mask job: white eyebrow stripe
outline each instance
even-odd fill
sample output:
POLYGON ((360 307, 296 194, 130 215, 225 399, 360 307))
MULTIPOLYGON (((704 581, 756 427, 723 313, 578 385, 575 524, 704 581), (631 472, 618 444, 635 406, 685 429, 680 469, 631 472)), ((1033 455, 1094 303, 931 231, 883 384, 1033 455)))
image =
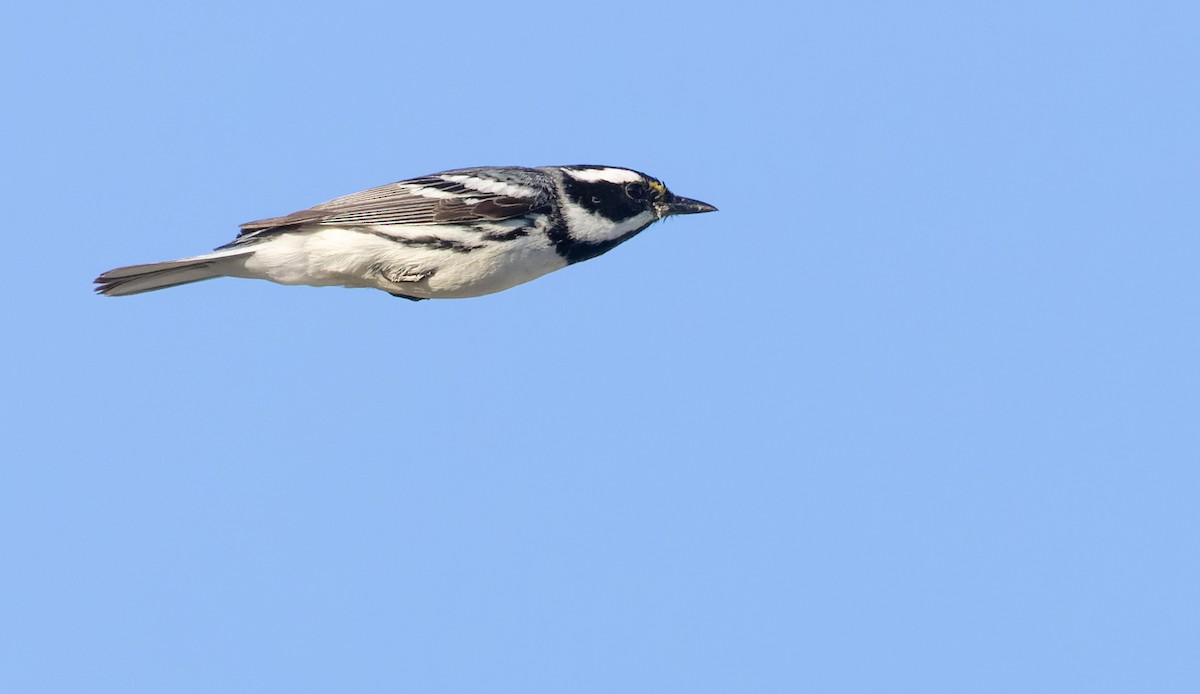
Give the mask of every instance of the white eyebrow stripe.
POLYGON ((642 176, 636 172, 628 169, 610 167, 595 169, 581 169, 563 168, 566 174, 579 181, 592 182, 629 183, 643 181, 642 176))

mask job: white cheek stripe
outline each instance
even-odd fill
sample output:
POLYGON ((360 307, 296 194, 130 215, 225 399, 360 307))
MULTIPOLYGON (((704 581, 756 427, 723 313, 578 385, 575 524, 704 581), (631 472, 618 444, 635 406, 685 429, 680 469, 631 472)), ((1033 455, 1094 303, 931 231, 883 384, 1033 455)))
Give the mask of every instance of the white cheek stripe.
POLYGON ((563 168, 564 172, 576 180, 587 182, 600 182, 623 183, 639 182, 643 180, 642 176, 634 171, 621 168, 610 167, 597 169, 581 169, 563 168))
POLYGON ((623 221, 615 225, 610 221, 601 216, 590 212, 576 205, 566 206, 564 212, 571 237, 578 241, 592 243, 598 243, 616 239, 645 226, 655 220, 653 213, 645 212, 623 221))

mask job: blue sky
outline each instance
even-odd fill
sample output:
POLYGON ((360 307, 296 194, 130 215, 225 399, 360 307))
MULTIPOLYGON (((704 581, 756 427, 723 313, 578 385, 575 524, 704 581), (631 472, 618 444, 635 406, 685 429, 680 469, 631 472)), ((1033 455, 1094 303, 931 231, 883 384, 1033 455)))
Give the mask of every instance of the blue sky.
POLYGON ((3 145, 7 240, 0 528, 0 690, 8 692, 936 692, 1193 691, 1200 687, 1197 541, 1200 446, 1198 212, 1200 13, 1192 3, 827 3, 814 5, 655 3, 453 5, 351 2, 322 7, 284 3, 21 5, 5 9, 3 145), (92 296, 89 280, 112 266, 192 255, 231 240, 239 224, 391 181, 464 165, 603 163, 639 168, 722 211, 663 223, 606 256, 487 298, 414 304, 374 292, 221 280, 120 300, 92 296))

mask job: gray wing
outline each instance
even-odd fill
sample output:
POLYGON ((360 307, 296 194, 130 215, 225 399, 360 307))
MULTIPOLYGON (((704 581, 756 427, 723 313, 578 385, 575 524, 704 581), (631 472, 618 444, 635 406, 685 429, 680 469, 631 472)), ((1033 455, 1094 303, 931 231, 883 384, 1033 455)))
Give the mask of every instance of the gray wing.
POLYGON ((504 220, 522 215, 551 204, 554 190, 553 184, 544 173, 536 170, 516 167, 450 170, 449 171, 390 184, 352 194, 281 217, 269 218, 243 224, 236 243, 248 241, 259 233, 304 225, 364 226, 369 225, 435 225, 504 220))

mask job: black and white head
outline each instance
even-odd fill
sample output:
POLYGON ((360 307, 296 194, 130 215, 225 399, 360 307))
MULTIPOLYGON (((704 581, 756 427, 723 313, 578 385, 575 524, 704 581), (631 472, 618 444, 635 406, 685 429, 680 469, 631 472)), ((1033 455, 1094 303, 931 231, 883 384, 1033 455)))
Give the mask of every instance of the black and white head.
POLYGON ((658 179, 631 169, 606 166, 563 166, 558 168, 562 173, 563 198, 561 212, 572 239, 587 256, 569 259, 575 261, 601 254, 638 233, 654 222, 669 216, 717 211, 715 207, 703 202, 675 195, 658 179))

